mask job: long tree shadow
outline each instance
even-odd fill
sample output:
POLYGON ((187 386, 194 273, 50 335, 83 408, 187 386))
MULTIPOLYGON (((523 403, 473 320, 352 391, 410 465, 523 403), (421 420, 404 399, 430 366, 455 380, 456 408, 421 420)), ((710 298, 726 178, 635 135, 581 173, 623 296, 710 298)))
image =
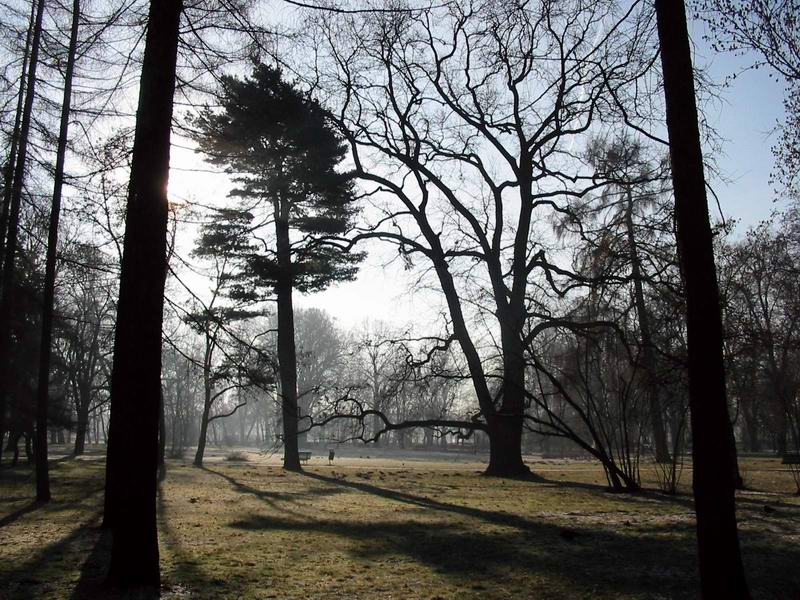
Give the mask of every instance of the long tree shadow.
POLYGON ((104 580, 109 568, 111 551, 111 530, 97 527, 87 533, 95 537, 95 542, 91 552, 82 565, 79 580, 71 596, 71 600, 90 600, 94 598, 108 598, 113 592, 105 586, 104 580))
POLYGON ((96 532, 89 524, 99 519, 99 513, 94 513, 86 524, 78 526, 67 535, 60 539, 47 545, 29 560, 15 566, 13 570, 5 572, 3 585, 0 589, 0 597, 9 600, 37 598, 50 588, 50 582, 63 574, 64 566, 87 555, 95 542, 96 532))
POLYGON ((344 491, 340 486, 327 486, 292 492, 279 492, 262 490, 246 484, 225 473, 204 467, 201 468, 208 473, 221 478, 230 484, 237 492, 249 494, 254 496, 276 510, 288 511, 287 507, 280 507, 277 503, 285 503, 289 504, 297 502, 304 499, 311 499, 343 493, 344 491))
MULTIPOLYGON (((487 524, 509 527, 517 531, 480 532, 481 525, 454 524, 424 525, 410 521, 393 522, 381 521, 363 524, 330 520, 308 520, 301 522, 258 515, 231 523, 231 527, 246 529, 284 529, 311 530, 360 540, 362 556, 398 553, 435 566, 442 574, 461 577, 476 571, 509 578, 507 567, 511 563, 532 574, 554 573, 586 589, 642 594, 655 589, 668 597, 690 597, 696 593, 696 546, 693 523, 651 522, 629 526, 624 524, 589 527, 577 522, 566 528, 557 523, 451 503, 360 482, 348 481, 304 471, 306 477, 417 507, 469 517, 487 524)), ((746 564, 757 576, 753 588, 772 598, 800 598, 800 576, 794 567, 800 560, 800 547, 794 543, 776 552, 775 539, 769 531, 748 532, 744 539, 746 564)), ((645 499, 691 507, 691 499, 674 499, 653 493, 645 499)), ((637 494, 627 500, 637 503, 637 494)))
MULTIPOLYGON (((203 570, 201 563, 186 549, 177 533, 171 525, 165 499, 163 487, 159 483, 157 503, 159 524, 159 533, 164 546, 168 547, 174 567, 166 573, 162 564, 162 589, 168 592, 168 594, 177 598, 191 597, 191 591, 185 586, 189 585, 192 589, 208 591, 218 589, 221 582, 203 570)), ((235 590, 225 589, 226 594, 235 592, 235 590)))
MULTIPOLYGON (((358 544, 348 544, 349 552, 363 561, 391 561, 410 558, 459 585, 488 590, 502 582, 507 593, 516 597, 525 597, 533 591, 528 588, 530 582, 546 578, 563 581, 571 597, 582 597, 586 594, 608 594, 633 593, 646 595, 654 589, 659 590, 660 597, 690 597, 696 588, 693 546, 685 539, 666 540, 653 537, 616 535, 605 531, 582 529, 569 539, 565 538, 561 527, 546 523, 528 524, 525 531, 494 530, 486 531, 468 524, 435 524, 401 520, 365 522, 322 520, 299 521, 261 515, 253 515, 230 523, 230 527, 251 531, 260 530, 322 533, 346 538, 358 544)), ((563 591, 553 597, 563 597, 563 591)))
POLYGON ((522 529, 534 528, 538 526, 539 522, 514 514, 490 511, 483 509, 440 501, 428 497, 411 494, 377 486, 367 483, 343 480, 311 472, 304 471, 302 475, 314 479, 385 498, 395 501, 427 509, 458 514, 480 520, 497 525, 510 526, 522 529))
POLYGON ((7 515, 0 520, 0 529, 14 522, 21 517, 44 505, 36 501, 32 501, 27 505, 7 515))

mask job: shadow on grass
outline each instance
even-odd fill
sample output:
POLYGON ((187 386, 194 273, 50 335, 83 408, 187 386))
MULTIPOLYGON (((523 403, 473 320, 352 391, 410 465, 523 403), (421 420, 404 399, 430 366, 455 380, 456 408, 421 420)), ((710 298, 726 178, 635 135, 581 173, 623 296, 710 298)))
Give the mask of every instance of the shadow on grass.
MULTIPOLYGON (((200 562, 193 558, 190 552, 186 550, 177 534, 170 524, 162 486, 159 483, 157 503, 159 524, 159 534, 164 546, 168 546, 174 562, 174 568, 168 573, 164 572, 162 559, 162 589, 168 592, 168 594, 177 598, 191 597, 191 593, 185 585, 190 585, 192 589, 208 591, 218 589, 221 581, 212 577, 203 570, 200 562)), ((231 593, 231 589, 224 589, 225 593, 231 593)))
MULTIPOLYGON (((501 529, 466 523, 423 524, 412 520, 364 522, 304 519, 300 521, 257 514, 231 523, 231 527, 248 530, 283 530, 314 531, 348 538, 359 542, 354 551, 358 556, 403 555, 432 566, 444 575, 466 580, 490 576, 493 581, 528 575, 552 575, 569 582, 573 592, 650 594, 657 590, 660 597, 693 597, 697 592, 694 523, 646 522, 631 526, 622 524, 588 528, 578 522, 566 529, 558 524, 511 514, 456 504, 380 487, 367 483, 343 480, 305 471, 304 476, 333 485, 421 508, 468 517, 501 529)), ((760 597, 800 599, 800 575, 796 570, 800 555, 798 544, 787 544, 778 551, 774 533, 765 528, 743 534, 744 557, 754 590, 760 597)), ((624 499, 631 502, 653 501, 691 507, 691 498, 664 496, 655 492, 644 492, 624 499)), ((597 493, 606 493, 601 489, 593 489, 597 493)))
POLYGON ((12 523, 24 515, 33 511, 42 505, 41 503, 34 501, 27 505, 7 515, 0 520, 0 529, 12 523))
MULTIPOLYGON (((14 565, 13 569, 4 573, 3 584, 0 588, 0 598, 11 600, 35 598, 49 593, 59 597, 67 597, 63 589, 52 589, 56 581, 63 577, 64 566, 75 562, 90 553, 96 537, 95 529, 86 525, 80 525, 62 538, 45 546, 32 558, 20 564, 14 565)), ((94 513, 89 521, 96 521, 99 517, 99 513, 94 513)))
MULTIPOLYGON (((208 473, 224 479, 238 492, 252 495, 265 502, 274 508, 278 508, 275 504, 276 501, 289 503, 296 502, 303 499, 312 499, 343 493, 346 491, 339 486, 333 485, 323 486, 297 492, 275 492, 263 490, 253 487, 239 481, 233 477, 222 472, 207 468, 206 466, 201 468, 208 473)), ((337 479, 318 477, 328 483, 337 482, 337 479)), ((308 475, 306 471, 301 471, 297 474, 304 475, 308 475)))
POLYGON ((552 597, 582 597, 586 594, 609 594, 636 593, 645 595, 656 588, 663 597, 691 597, 696 589, 693 544, 685 538, 667 540, 647 536, 624 536, 588 529, 570 530, 575 537, 564 539, 563 528, 547 523, 528 523, 525 530, 483 529, 466 523, 434 524, 403 520, 384 520, 369 522, 322 520, 299 521, 263 515, 254 515, 229 524, 234 528, 251 531, 290 531, 302 536, 306 531, 347 538, 356 543, 348 545, 348 551, 357 558, 369 563, 411 560, 451 580, 454 584, 487 589, 502 585, 506 596, 531 597, 530 583, 547 577, 551 586, 554 581, 560 584, 552 597))
POLYGON ((95 542, 91 552, 82 565, 79 580, 69 600, 87 600, 109 596, 109 591, 104 585, 104 580, 109 568, 111 548, 111 530, 98 527, 85 528, 86 534, 95 537, 95 542))

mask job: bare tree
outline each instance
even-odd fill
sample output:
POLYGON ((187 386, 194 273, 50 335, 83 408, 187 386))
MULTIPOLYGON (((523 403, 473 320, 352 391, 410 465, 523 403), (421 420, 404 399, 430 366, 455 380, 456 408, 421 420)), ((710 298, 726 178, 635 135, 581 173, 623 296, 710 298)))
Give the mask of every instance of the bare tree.
POLYGON ((548 253, 548 238, 542 227, 548 213, 567 210, 566 199, 580 197, 602 186, 580 168, 573 148, 591 130, 630 116, 624 111, 627 89, 650 72, 654 56, 649 15, 637 2, 625 13, 617 13, 613 3, 576 1, 565 4, 453 3, 444 8, 369 15, 319 16, 314 40, 326 39, 324 70, 317 73, 320 87, 329 91, 341 129, 350 144, 356 171, 373 199, 373 222, 357 239, 376 238, 395 245, 408 267, 421 260, 441 289, 447 306, 449 334, 442 347, 457 343, 464 356, 479 406, 480 419, 463 424, 468 428, 488 431, 491 453, 487 474, 520 475, 530 472, 521 459, 521 442, 526 401, 526 334, 542 331, 528 325, 549 318, 537 292, 545 288, 558 297, 588 283, 557 263, 558 253, 548 253), (498 342, 485 344, 486 336, 494 336, 498 342))

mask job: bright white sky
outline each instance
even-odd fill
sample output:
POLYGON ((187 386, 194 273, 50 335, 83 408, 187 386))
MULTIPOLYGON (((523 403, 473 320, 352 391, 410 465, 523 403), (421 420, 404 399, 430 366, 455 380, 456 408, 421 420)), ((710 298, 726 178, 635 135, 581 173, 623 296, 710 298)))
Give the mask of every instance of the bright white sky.
MULTIPOLYGON (((774 203, 775 195, 769 183, 769 175, 774 163, 771 148, 775 141, 773 130, 783 115, 782 100, 783 86, 762 71, 743 72, 722 91, 722 100, 704 108, 710 123, 724 139, 724 155, 717 157, 722 176, 711 182, 726 218, 738 219, 737 234, 741 234, 746 228, 768 217, 781 203, 774 203)), ((441 308, 435 295, 413 291, 413 276, 403 271, 399 264, 384 265, 392 251, 378 249, 370 253, 356 281, 338 285, 324 292, 297 299, 297 306, 323 308, 333 315, 343 327, 354 327, 366 319, 387 321, 399 327, 411 324, 430 324, 441 308)), ((223 176, 191 171, 199 166, 195 153, 180 147, 173 147, 170 196, 174 200, 190 198, 205 204, 215 204, 226 196, 229 184, 223 176)), ((696 64, 707 64, 711 78, 719 83, 734 73, 741 72, 748 63, 747 59, 717 54, 708 48, 695 28, 696 64)), ((188 250, 192 245, 193 228, 186 228, 181 245, 188 250)), ((712 219, 720 215, 712 204, 712 219)))

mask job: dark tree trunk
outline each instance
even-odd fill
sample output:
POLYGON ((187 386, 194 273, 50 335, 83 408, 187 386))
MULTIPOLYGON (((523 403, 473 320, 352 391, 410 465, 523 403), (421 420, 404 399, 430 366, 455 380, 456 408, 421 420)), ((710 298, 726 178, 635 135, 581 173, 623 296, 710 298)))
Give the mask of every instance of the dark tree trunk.
POLYGON ((35 93, 36 75, 45 1, 39 0, 35 3, 36 9, 35 19, 32 25, 32 35, 25 97, 19 131, 19 147, 14 159, 13 170, 13 177, 11 181, 7 221, 3 223, 5 243, 3 247, 2 275, 0 285, 0 431, 2 431, 11 374, 9 370, 9 361, 11 349, 11 309, 15 272, 15 264, 17 248, 19 219, 26 163, 28 143, 35 93))
POLYGON ((88 404, 85 406, 80 406, 77 415, 77 423, 73 455, 77 456, 82 455, 85 451, 85 444, 88 425, 88 404))
POLYGON ((732 475, 735 489, 740 490, 745 489, 745 484, 738 465, 738 451, 733 427, 732 425, 728 428, 729 436, 729 449, 732 466, 732 475))
POLYGON ((643 280, 641 269, 641 264, 634 230, 633 213, 633 199, 632 192, 628 188, 627 193, 626 226, 634 287, 634 300, 639 324, 642 347, 642 365, 645 377, 646 394, 649 406, 652 431, 655 449, 655 460, 659 463, 669 463, 670 459, 658 384, 656 380, 656 364, 648 310, 644 299, 643 280))
POLYGON ((500 410, 494 414, 487 415, 488 434, 490 439, 490 462, 486 471, 487 475, 506 477, 518 477, 530 475, 530 469, 524 463, 522 457, 522 433, 524 418, 524 403, 525 373, 524 350, 519 333, 522 320, 519 316, 508 314, 501 320, 501 332, 504 366, 502 390, 502 402, 500 410))
POLYGON ((758 420, 756 413, 756 404, 748 400, 748 405, 743 405, 741 413, 743 417, 745 426, 745 438, 748 451, 753 452, 760 452, 761 448, 761 443, 758 420))
POLYGON ((11 467, 18 465, 19 455, 19 440, 22 435, 20 432, 9 431, 9 436, 8 443, 6 447, 6 451, 12 452, 12 456, 11 467))
POLYGON ((165 405, 163 388, 161 388, 159 407, 159 431, 158 464, 160 476, 162 479, 165 474, 165 459, 166 437, 166 424, 165 405))
POLYGON ((275 201, 275 212, 276 241, 279 272, 275 288, 278 309, 277 340, 284 444, 284 469, 292 471, 300 471, 301 467, 299 458, 298 437, 298 412, 296 351, 294 335, 293 295, 293 280, 287 208, 275 201))
POLYGON ((522 461, 521 440, 523 420, 521 415, 505 415, 501 413, 488 418, 488 432, 490 451, 490 461, 485 473, 486 475, 504 477, 518 477, 530 475, 530 470, 522 461))
MULTIPOLYGON (((45 272, 41 344, 40 349, 37 397, 36 456, 36 499, 41 502, 49 502, 50 496, 47 438, 46 434, 49 399, 49 383, 56 267, 56 257, 59 221, 70 113, 72 83, 76 53, 80 10, 80 0, 73 0, 70 41, 66 69, 54 179, 54 187, 49 225, 45 272)), ((84 436, 86 427, 84 422, 84 436)))
POLYGON ((789 444, 787 443, 789 430, 786 407, 784 400, 779 394, 776 394, 776 398, 774 402, 775 408, 774 428, 775 436, 775 448, 778 455, 786 455, 789 444))
POLYGON ((702 597, 710 600, 719 598, 741 599, 750 597, 741 560, 735 510, 734 469, 730 448, 730 423, 726 398, 721 313, 707 202, 690 51, 684 4, 683 0, 655 0, 661 53, 675 200, 678 250, 686 289, 689 385, 693 449, 693 484, 697 522, 698 552, 702 597))
POLYGON ((197 467, 202 467, 207 439, 210 411, 212 404, 210 398, 210 390, 207 386, 206 388, 203 412, 201 417, 200 430, 196 452, 193 464, 197 467))
POLYGON ((128 199, 111 383, 111 409, 109 469, 106 492, 111 510, 112 542, 109 582, 128 588, 158 588, 160 580, 156 517, 159 412, 161 384, 161 345, 164 290, 167 262, 167 192, 170 152, 170 140, 180 16, 182 11, 182 0, 151 0, 140 88, 128 199))
POLYGON ((34 461, 33 438, 33 433, 32 431, 24 434, 25 442, 25 448, 26 460, 29 464, 34 461))

